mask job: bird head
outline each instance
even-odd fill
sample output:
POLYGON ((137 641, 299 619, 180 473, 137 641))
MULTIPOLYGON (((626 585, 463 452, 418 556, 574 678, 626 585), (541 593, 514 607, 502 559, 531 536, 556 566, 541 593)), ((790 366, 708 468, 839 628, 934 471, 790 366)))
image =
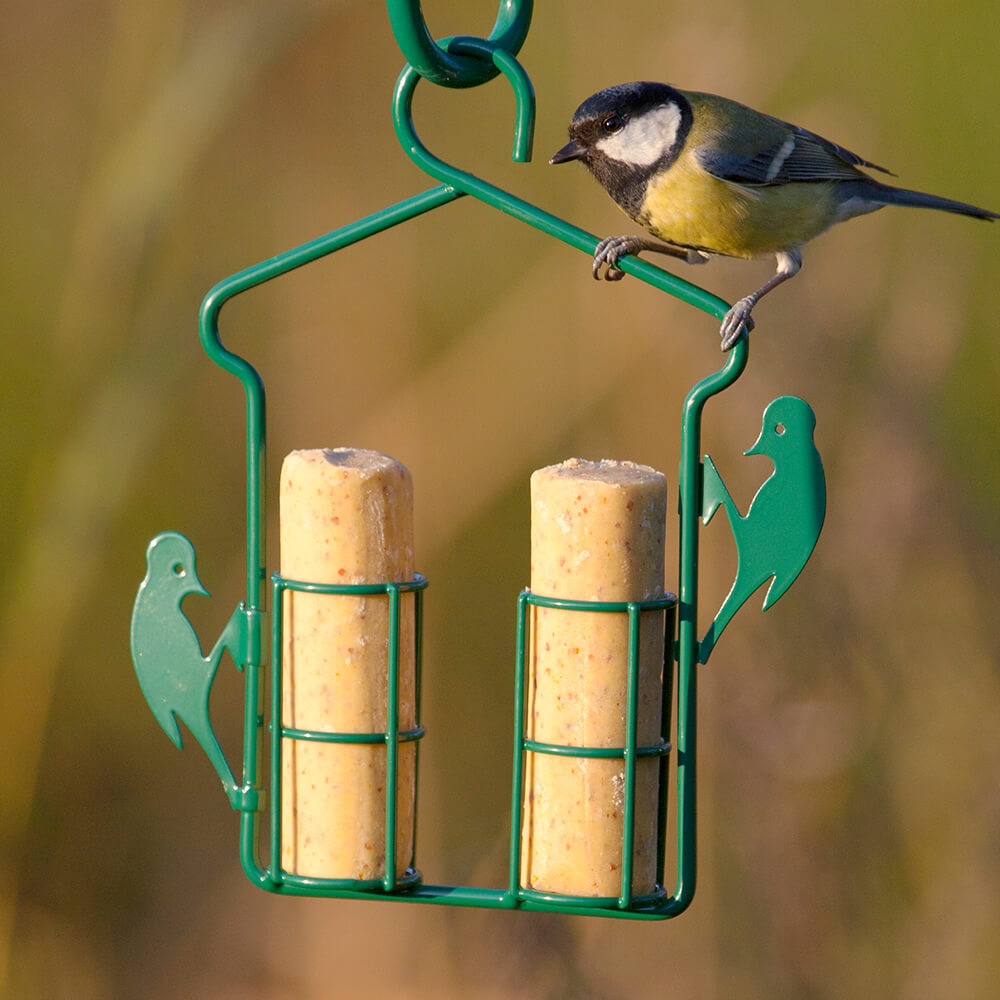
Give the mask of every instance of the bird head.
POLYGON ((691 105, 679 91, 664 84, 647 82, 636 82, 611 87, 594 94, 580 105, 573 116, 569 129, 570 141, 553 155, 549 163, 556 164, 577 160, 584 163, 616 201, 629 211, 628 199, 635 203, 637 185, 639 202, 648 177, 669 165, 679 154, 691 125, 691 105))
POLYGON ((176 532, 163 532, 151 541, 147 550, 147 580, 155 582, 157 586, 174 594, 179 600, 191 592, 208 596, 208 592, 201 583, 197 573, 194 547, 186 537, 176 532))
POLYGON ((764 455, 773 459, 784 450, 791 448, 801 448, 804 441, 811 440, 816 421, 814 412, 805 401, 796 396, 783 396, 772 401, 764 411, 760 435, 754 445, 745 452, 745 456, 764 455))

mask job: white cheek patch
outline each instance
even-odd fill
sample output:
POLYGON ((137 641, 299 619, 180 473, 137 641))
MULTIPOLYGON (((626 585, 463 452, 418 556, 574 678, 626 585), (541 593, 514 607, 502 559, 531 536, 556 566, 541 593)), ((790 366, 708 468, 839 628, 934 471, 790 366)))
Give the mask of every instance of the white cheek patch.
POLYGON ((681 123, 680 109, 672 102, 654 108, 638 117, 632 118, 620 132, 606 137, 597 143, 596 148, 612 159, 638 166, 649 166, 657 162, 675 143, 681 123))

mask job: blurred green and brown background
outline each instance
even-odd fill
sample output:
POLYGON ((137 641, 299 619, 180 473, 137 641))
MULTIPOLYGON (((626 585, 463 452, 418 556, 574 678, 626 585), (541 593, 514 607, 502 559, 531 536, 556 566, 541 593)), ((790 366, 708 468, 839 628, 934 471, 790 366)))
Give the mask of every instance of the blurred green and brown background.
MULTIPOLYGON (((195 323, 201 297, 221 277, 431 186, 396 145, 388 109, 401 60, 382 3, 323 0, 13 1, 0 32, 0 187, 3 455, 0 483, 0 993, 14 999, 404 997, 991 998, 1000 979, 1000 313, 1000 227, 936 213, 891 209, 835 229, 808 249, 802 276, 761 305, 748 373, 706 412, 705 442, 743 509, 771 466, 742 456, 770 399, 790 391, 811 401, 828 479, 828 520, 814 557, 791 592, 763 618, 755 597, 725 634, 700 683, 700 885, 692 908, 678 920, 655 924, 270 897, 247 883, 237 863, 237 820, 198 746, 177 753, 146 709, 129 660, 127 625, 149 538, 170 527, 192 538, 211 597, 185 605, 209 647, 243 593, 243 402, 240 387, 201 354, 195 323)), ((375 447, 406 462, 416 480, 418 567, 429 576, 418 864, 431 882, 502 885, 507 837, 514 601, 528 574, 528 475, 570 455, 649 462, 676 483, 681 403, 689 387, 720 365, 716 322, 635 281, 595 284, 586 257, 467 198, 238 299, 222 313, 222 337, 259 367, 269 392, 271 480, 291 447, 375 447)), ((547 167, 577 103, 600 87, 636 78, 722 93, 813 129, 899 172, 900 184, 1000 208, 996 43, 1000 10, 992 0, 932 4, 755 0, 576 2, 539 2, 522 58, 539 95, 534 163, 511 164, 512 95, 502 79, 470 92, 418 87, 416 128, 433 151, 600 235, 632 228, 581 167, 547 167)), ((703 615, 709 616, 731 581, 735 559, 723 519, 703 531, 703 615)), ((772 263, 717 262, 680 272, 732 301, 771 274, 772 263)), ((426 0, 433 34, 488 34, 494 1, 426 0)), ((212 699, 217 731, 233 760, 241 749, 242 680, 227 659, 212 699)))

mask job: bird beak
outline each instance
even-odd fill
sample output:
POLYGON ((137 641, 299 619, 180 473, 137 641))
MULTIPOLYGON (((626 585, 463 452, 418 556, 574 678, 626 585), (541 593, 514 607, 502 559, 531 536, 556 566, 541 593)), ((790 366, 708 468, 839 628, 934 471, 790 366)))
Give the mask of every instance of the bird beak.
POLYGON ((550 164, 557 164, 579 159, 583 158, 586 154, 587 150, 581 143, 576 140, 572 140, 555 153, 549 161, 550 164))

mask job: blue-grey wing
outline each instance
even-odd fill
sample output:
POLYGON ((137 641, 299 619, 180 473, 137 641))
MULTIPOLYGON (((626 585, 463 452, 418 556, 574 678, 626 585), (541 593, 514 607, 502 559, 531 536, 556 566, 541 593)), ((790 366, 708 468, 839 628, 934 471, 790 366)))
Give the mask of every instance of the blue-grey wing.
POLYGON ((807 130, 776 119, 770 119, 783 127, 783 138, 758 151, 751 156, 724 152, 708 147, 699 147, 695 152, 701 166, 712 175, 732 183, 745 186, 759 186, 776 185, 794 182, 836 180, 857 180, 866 176, 859 168, 863 167, 887 173, 891 172, 807 130))

